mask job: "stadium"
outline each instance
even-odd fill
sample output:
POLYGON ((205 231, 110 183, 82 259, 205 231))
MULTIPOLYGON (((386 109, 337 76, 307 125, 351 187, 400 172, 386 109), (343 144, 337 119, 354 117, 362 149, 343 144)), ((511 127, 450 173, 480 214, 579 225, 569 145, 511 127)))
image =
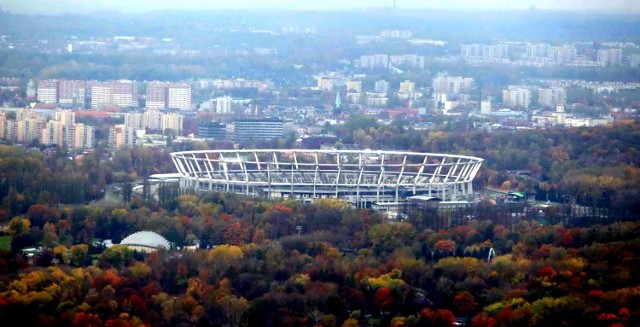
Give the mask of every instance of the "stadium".
POLYGON ((352 203, 358 207, 368 207, 377 203, 400 203, 413 196, 444 201, 468 200, 473 194, 472 182, 484 159, 469 156, 398 151, 354 150, 312 150, 296 149, 276 150, 246 149, 242 150, 210 150, 177 152, 170 154, 180 177, 181 187, 201 191, 233 192, 253 196, 275 198, 296 198, 302 201, 311 201, 321 198, 338 198, 352 203))

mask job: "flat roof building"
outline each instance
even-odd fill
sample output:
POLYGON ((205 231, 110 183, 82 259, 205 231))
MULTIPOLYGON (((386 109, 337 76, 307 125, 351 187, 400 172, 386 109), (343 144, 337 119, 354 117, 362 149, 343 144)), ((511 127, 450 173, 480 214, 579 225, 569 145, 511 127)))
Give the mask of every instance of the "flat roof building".
POLYGON ((266 118, 264 119, 242 119, 234 121, 234 141, 239 142, 244 142, 252 140, 256 141, 261 140, 268 140, 281 137, 283 136, 283 121, 279 119, 266 118))

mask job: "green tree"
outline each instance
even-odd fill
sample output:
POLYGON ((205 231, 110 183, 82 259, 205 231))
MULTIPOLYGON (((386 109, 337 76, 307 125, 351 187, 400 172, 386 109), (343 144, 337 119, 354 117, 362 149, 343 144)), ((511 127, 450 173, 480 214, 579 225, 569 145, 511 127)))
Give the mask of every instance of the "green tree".
POLYGON ((129 249, 126 245, 122 245, 118 244, 119 245, 114 245, 103 252, 102 257, 111 265, 117 267, 121 267, 126 264, 129 260, 133 258, 133 250, 129 249))
POLYGON ((10 234, 15 235, 20 235, 27 234, 29 231, 31 224, 30 220, 21 216, 17 216, 12 219, 11 220, 8 225, 8 230, 10 234))
POLYGON ((70 259, 72 264, 76 266, 83 266, 85 263, 88 257, 87 258, 88 252, 88 246, 85 244, 79 244, 77 245, 73 245, 70 249, 70 259))

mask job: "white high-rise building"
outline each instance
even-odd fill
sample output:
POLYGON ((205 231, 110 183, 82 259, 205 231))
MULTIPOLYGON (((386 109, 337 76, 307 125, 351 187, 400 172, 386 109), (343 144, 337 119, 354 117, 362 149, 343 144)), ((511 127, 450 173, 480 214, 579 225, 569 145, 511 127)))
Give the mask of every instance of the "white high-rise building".
POLYGON ((370 69, 379 68, 389 68, 389 55, 383 54, 375 54, 373 55, 365 55, 361 56, 360 61, 360 67, 370 69))
POLYGON ((147 110, 144 114, 144 123, 145 123, 144 127, 152 130, 156 130, 161 131, 162 129, 162 113, 158 110, 153 109, 155 110, 147 110))
POLYGON ((79 108, 83 108, 84 104, 86 85, 85 81, 77 80, 59 80, 59 101, 60 105, 66 107, 79 108))
POLYGON ((127 80, 112 81, 113 97, 113 105, 120 107, 138 107, 137 98, 137 83, 133 81, 127 80))
POLYGON ((530 59, 541 58, 545 58, 549 57, 551 45, 544 43, 533 44, 529 43, 527 45, 527 57, 530 59))
POLYGON ((349 80, 348 82, 347 80, 346 86, 347 92, 351 92, 358 93, 362 92, 362 82, 359 80, 349 80))
POLYGON ((137 98, 138 98, 137 91, 137 84, 135 81, 125 80, 117 80, 119 81, 97 82, 92 84, 92 96, 91 107, 95 109, 100 109, 106 106, 131 107, 138 107, 137 98))
POLYGON ((153 81, 147 84, 146 93, 146 108, 153 109, 161 109, 166 108, 167 96, 167 84, 163 82, 153 81))
POLYGON ((55 112, 55 120, 59 121, 62 125, 70 125, 75 124, 75 113, 70 110, 60 110, 55 112))
POLYGON ((504 106, 514 108, 521 108, 528 109, 531 104, 532 93, 530 89, 521 87, 509 86, 508 90, 503 90, 503 98, 502 102, 504 106))
POLYGON ((143 130, 148 129, 156 131, 163 132, 167 129, 173 129, 178 135, 181 134, 183 127, 184 116, 177 113, 162 113, 156 109, 150 109, 143 113, 125 113, 124 118, 125 122, 123 126, 126 128, 130 128, 136 130, 143 130))
POLYGON ((549 57, 555 64, 560 65, 570 62, 574 61, 577 55, 577 49, 572 45, 565 45, 563 46, 551 47, 549 53, 549 57))
POLYGON ((317 87, 322 90, 327 91, 332 91, 337 80, 335 77, 331 76, 320 76, 318 77, 317 78, 317 87))
POLYGON ((390 64, 394 66, 406 66, 416 68, 425 68, 425 57, 411 54, 406 55, 390 55, 389 60, 390 64))
POLYGON ((407 80, 406 80, 402 82, 401 81, 399 89, 399 93, 410 93, 415 92, 415 83, 411 81, 407 80))
POLYGON ((232 98, 228 96, 224 96, 226 97, 220 97, 216 99, 216 113, 220 114, 224 114, 231 113, 231 110, 232 98))
POLYGON ((50 80, 42 80, 38 81, 37 98, 39 102, 47 103, 51 104, 58 103, 59 89, 59 85, 58 80, 52 79, 50 80))
POLYGON ((433 79, 432 86, 434 93, 453 94, 458 94, 469 91, 473 88, 474 84, 474 79, 472 78, 456 76, 449 76, 445 73, 440 73, 433 79))
POLYGON ((110 128, 109 133, 109 146, 116 148, 126 146, 131 146, 135 145, 135 129, 132 128, 128 128, 123 125, 116 125, 110 128))
POLYGON ((91 108, 96 109, 100 109, 104 107, 104 106, 108 106, 112 105, 112 90, 111 86, 109 82, 94 82, 91 87, 91 108))
POLYGON ((124 123, 125 127, 137 129, 135 130, 141 130, 146 128, 145 118, 145 114, 141 113, 128 113, 124 114, 124 123))
POLYGON ((93 142, 94 130, 92 126, 86 126, 80 122, 79 124, 67 125, 62 125, 62 138, 64 143, 70 148, 90 148, 93 146, 93 142))
POLYGON ((467 58, 478 58, 482 56, 482 45, 478 44, 464 44, 462 45, 461 46, 461 57, 466 59, 467 58))
POLYGON ((490 59, 503 59, 507 58, 508 54, 508 44, 485 45, 487 44, 465 44, 461 46, 461 57, 465 59, 477 58, 490 59))
POLYGON ((598 50, 597 59, 600 64, 604 66, 618 66, 622 64, 622 49, 616 48, 611 49, 604 49, 598 50))
POLYGON ((565 106, 566 102, 567 93, 565 88, 561 87, 554 87, 550 88, 540 88, 538 96, 538 105, 545 106, 554 108, 557 106, 565 106))
POLYGON ((64 140, 63 135, 62 127, 64 126, 60 121, 52 120, 47 122, 45 127, 42 131, 41 143, 45 145, 51 145, 53 144, 62 145, 64 140))
POLYGON ((162 128, 163 132, 168 129, 172 130, 179 135, 182 131, 183 125, 183 121, 184 117, 182 115, 175 113, 172 113, 168 114, 164 114, 162 117, 162 128))
POLYGON ((191 110, 191 86, 186 83, 169 83, 167 91, 167 108, 183 110, 191 110))
POLYGON ((492 105, 490 100, 485 100, 487 101, 481 101, 481 105, 480 112, 482 115, 490 115, 492 110, 491 104, 492 105))
POLYGON ((375 82, 374 89, 376 93, 388 93, 389 91, 389 84, 387 81, 383 80, 378 80, 380 81, 375 82))

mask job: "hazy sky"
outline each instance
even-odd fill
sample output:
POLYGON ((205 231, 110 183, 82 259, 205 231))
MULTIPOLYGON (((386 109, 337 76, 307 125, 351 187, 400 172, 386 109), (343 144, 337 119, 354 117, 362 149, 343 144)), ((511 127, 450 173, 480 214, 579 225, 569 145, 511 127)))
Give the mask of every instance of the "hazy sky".
MULTIPOLYGON (((13 12, 26 13, 44 13, 55 14, 64 12, 81 13, 109 10, 138 13, 148 11, 181 9, 185 10, 228 9, 261 9, 265 8, 274 9, 311 9, 311 10, 380 8, 393 5, 393 0, 323 0, 319 1, 307 0, 0 0, 0 6, 13 12)), ((443 0, 397 0, 398 7, 403 8, 475 9, 526 9, 534 6, 539 9, 605 11, 628 12, 640 13, 640 0, 443 0)))

